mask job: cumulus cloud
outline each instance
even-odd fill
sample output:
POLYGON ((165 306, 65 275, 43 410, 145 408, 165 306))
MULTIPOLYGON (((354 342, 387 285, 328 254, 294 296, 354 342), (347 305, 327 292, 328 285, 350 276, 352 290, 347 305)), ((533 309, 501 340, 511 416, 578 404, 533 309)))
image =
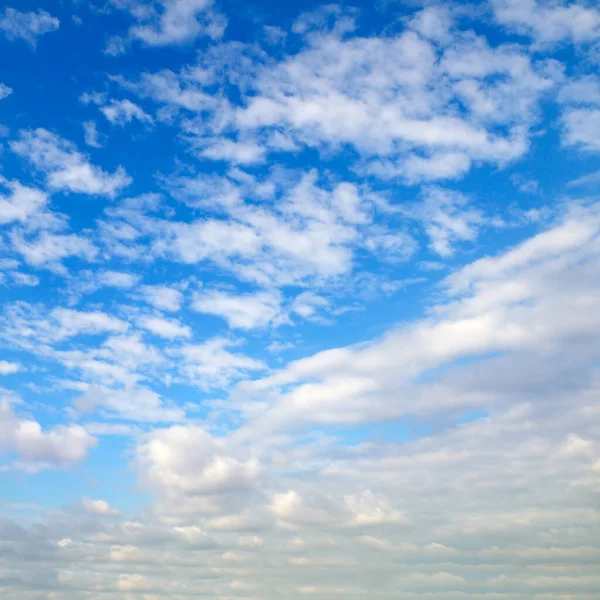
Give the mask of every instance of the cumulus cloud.
POLYGON ((82 124, 84 129, 84 135, 85 143, 89 146, 95 148, 102 148, 101 136, 98 131, 96 121, 86 121, 82 124))
POLYGON ((0 375, 8 375, 15 374, 23 370, 23 367, 18 363, 9 361, 1 360, 0 363, 0 375))
POLYGON ((81 501, 81 507, 83 511, 91 515, 108 516, 116 516, 119 514, 117 510, 111 507, 109 503, 104 500, 98 499, 94 499, 84 496, 81 501))
POLYGON ((147 285, 139 287, 139 291, 145 301, 158 309, 173 312, 175 312, 179 310, 183 301, 183 296, 181 291, 171 287, 159 285, 147 285))
POLYGON ((62 264, 63 260, 72 257, 77 257, 89 261, 93 261, 97 257, 98 249, 90 240, 76 234, 57 234, 44 231, 34 237, 24 235, 19 231, 14 231, 11 240, 14 248, 24 259, 28 264, 38 268, 46 268, 61 273, 67 272, 62 264))
POLYGON ((551 3, 535 0, 492 0, 495 17, 498 22, 522 34, 531 35, 540 43, 557 43, 565 40, 581 43, 593 41, 600 38, 600 12, 591 5, 581 2, 572 2, 560 1, 551 3))
POLYGON ((39 423, 33 420, 18 418, 13 412, 8 400, 4 399, 0 403, 0 450, 7 452, 14 452, 22 463, 22 467, 32 471, 53 466, 65 466, 82 460, 96 443, 96 439, 88 434, 83 427, 76 425, 60 425, 48 430, 44 431, 39 423))
POLYGON ((104 105, 100 109, 108 121, 114 124, 122 126, 131 122, 135 119, 143 123, 151 124, 153 121, 152 117, 146 113, 137 105, 126 99, 122 100, 113 100, 108 104, 104 105))
POLYGON ((209 290, 195 294, 192 301, 192 308, 197 311, 222 317, 226 320, 231 328, 249 329, 265 326, 280 317, 282 296, 277 292, 269 291, 260 292, 253 294, 232 294, 225 291, 209 290))
POLYGON ((191 337, 191 330, 189 326, 185 326, 172 319, 167 319, 156 316, 148 316, 140 318, 139 322, 139 326, 160 337, 171 339, 182 337, 187 338, 191 337))
POLYGON ((90 163, 86 156, 78 152, 74 144, 45 129, 37 129, 28 131, 21 131, 19 139, 10 143, 12 151, 27 159, 38 169, 46 175, 48 186, 52 189, 95 195, 113 197, 132 181, 123 168, 119 167, 111 174, 90 163))
POLYGON ((44 211, 48 202, 48 195, 44 192, 38 189, 25 186, 16 181, 9 181, 0 176, 0 185, 9 190, 10 194, 9 196, 0 195, 0 224, 4 225, 9 223, 16 222, 24 223, 31 220, 34 216, 44 211))
POLYGON ((197 37, 206 36, 213 39, 219 39, 222 35, 227 22, 225 18, 213 10, 213 0, 158 0, 148 3, 144 3, 137 0, 124 1, 120 0, 112 0, 112 4, 118 8, 126 10, 136 19, 136 23, 130 27, 127 38, 110 38, 106 50, 108 54, 117 55, 126 51, 128 45, 134 41, 138 41, 148 46, 154 47, 191 44, 197 37))
POLYGON ((36 12, 21 12, 13 8, 7 7, 0 19, 0 29, 9 40, 21 39, 27 42, 33 49, 37 46, 38 38, 43 35, 57 30, 60 24, 59 20, 43 10, 39 10, 36 12))
POLYGON ((600 79, 594 75, 568 80, 561 89, 558 98, 563 107, 562 122, 563 143, 567 146, 575 146, 587 151, 600 151, 600 145, 598 141, 598 133, 600 133, 600 79))

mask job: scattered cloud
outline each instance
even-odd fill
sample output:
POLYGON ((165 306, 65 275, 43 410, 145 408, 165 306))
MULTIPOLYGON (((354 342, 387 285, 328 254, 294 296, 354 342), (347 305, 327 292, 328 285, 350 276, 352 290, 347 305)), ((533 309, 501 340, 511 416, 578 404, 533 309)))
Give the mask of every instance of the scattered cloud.
POLYGON ((9 143, 12 151, 30 161, 34 167, 46 175, 49 188, 77 193, 113 197, 131 183, 131 179, 122 167, 118 167, 115 172, 111 174, 90 163, 85 155, 78 152, 74 144, 47 130, 41 129, 21 131, 19 139, 9 143))
POLYGON ((89 146, 95 148, 102 148, 101 136, 97 129, 97 125, 95 121, 85 121, 83 124, 84 131, 84 135, 85 143, 89 146))
POLYGON ((0 84, 0 100, 5 98, 11 95, 13 92, 12 88, 11 88, 5 84, 1 83, 0 84))
POLYGON ((231 328, 248 330, 258 327, 263 327, 269 324, 277 324, 277 321, 281 321, 281 295, 275 291, 264 291, 251 294, 235 294, 217 290, 210 290, 197 293, 192 297, 192 309, 202 313, 219 316, 225 319, 231 328))
POLYGON ((51 15, 47 12, 42 10, 27 12, 21 12, 13 8, 6 7, 0 21, 0 31, 2 31, 8 40, 12 40, 21 39, 28 43, 31 48, 35 48, 38 42, 38 38, 45 34, 58 30, 60 24, 59 20, 51 15))
POLYGON ((108 516, 118 516, 118 511, 111 507, 109 503, 104 500, 98 499, 94 499, 84 496, 81 501, 81 507, 83 511, 91 515, 108 516))
POLYGON ((53 466, 66 465, 81 461, 96 444, 96 439, 89 435, 80 425, 60 425, 45 432, 37 421, 26 419, 21 419, 14 415, 11 406, 4 398, 0 404, 0 451, 16 453, 20 462, 15 467, 33 471, 53 466))
POLYGON ((8 361, 0 360, 0 375, 10 375, 15 374, 23 370, 23 367, 18 363, 8 361))
POLYGON ((373 10, 328 4, 294 17, 224 11, 209 0, 110 0, 81 13, 61 17, 60 31, 44 40, 48 55, 29 51, 59 20, 36 8, 33 13, 1 8, 0 36, 12 51, 0 98, 15 88, 0 128, 0 468, 21 497, 24 489, 37 501, 0 500, 0 596, 6 600, 39 600, 40 590, 60 600, 78 600, 80 597, 590 600, 599 586, 600 207, 594 161, 598 149, 595 117, 600 108, 598 7, 587 1, 491 0, 485 6, 465 3, 380 4, 373 10), (61 70, 46 68, 59 48, 61 70))
POLYGON ((116 55, 123 53, 131 42, 137 41, 151 47, 191 44, 197 37, 204 36, 217 40, 221 37, 227 23, 225 17, 214 11, 212 0, 158 0, 146 3, 136 0, 127 1, 117 0, 112 0, 112 4, 116 7, 128 11, 136 19, 136 23, 130 27, 127 38, 118 37, 109 39, 106 53, 116 55))

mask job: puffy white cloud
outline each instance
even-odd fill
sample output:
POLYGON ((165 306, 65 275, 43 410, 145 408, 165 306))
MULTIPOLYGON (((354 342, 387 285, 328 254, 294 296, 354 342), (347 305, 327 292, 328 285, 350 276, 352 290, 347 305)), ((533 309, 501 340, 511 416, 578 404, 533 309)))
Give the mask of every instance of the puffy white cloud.
POLYGON ((18 222, 25 223, 41 212, 45 210, 48 203, 48 195, 44 192, 38 189, 25 186, 16 181, 9 181, 0 176, 0 185, 6 188, 10 191, 10 195, 6 196, 0 195, 0 224, 6 224, 14 222, 18 222))
POLYGON ((582 109, 571 109, 563 116, 564 132, 564 143, 571 146, 579 146, 585 150, 596 151, 600 150, 600 144, 599 140, 600 130, 600 109, 580 108, 582 109))
POLYGON ((198 312, 224 317, 231 328, 250 329, 258 327, 263 327, 278 320, 281 316, 281 305, 282 299, 281 294, 275 291, 266 291, 249 294, 234 294, 217 290, 207 290, 194 294, 191 307, 198 312))
POLYGON ((0 360, 0 375, 8 375, 15 374, 23 370, 23 366, 18 363, 4 360, 0 360))
POLYGON ((149 3, 144 3, 138 0, 112 0, 112 4, 119 8, 127 10, 136 18, 137 23, 129 29, 128 38, 112 38, 107 48, 107 53, 116 55, 125 51, 127 43, 136 40, 150 46, 160 46, 190 44, 199 36, 207 36, 214 39, 220 38, 226 25, 226 19, 212 10, 212 0, 156 0, 149 3))
POLYGON ((111 507, 109 503, 104 500, 98 499, 94 499, 84 496, 81 501, 81 507, 83 511, 91 515, 108 516, 116 516, 119 514, 117 510, 111 507))
POLYGON ((57 308, 51 312, 51 317, 56 320, 60 328, 54 333, 55 339, 62 339, 81 334, 99 334, 107 332, 125 332, 128 328, 128 324, 120 319, 99 311, 79 311, 71 309, 57 308))
POLYGON ((160 337, 168 339, 182 338, 187 338, 191 337, 191 330, 189 326, 184 325, 173 319, 167 319, 156 316, 146 316, 139 319, 139 326, 160 337))
POLYGON ((179 310, 183 301, 183 295, 179 290, 163 285, 145 285, 140 287, 138 291, 146 302, 158 309, 174 312, 179 310))
POLYGON ((13 151, 28 160, 38 169, 46 174, 48 186, 53 189, 70 191, 76 193, 113 197, 121 190, 131 183, 131 179, 122 167, 118 167, 116 171, 111 174, 90 163, 85 155, 78 152, 74 144, 47 130, 39 128, 31 131, 21 131, 19 140, 11 141, 10 146, 13 151))
POLYGON ((575 146, 588 151, 600 151, 600 144, 597 137, 600 132, 600 79, 595 76, 588 76, 577 79, 568 80, 559 92, 558 99, 563 106, 562 122, 563 130, 563 144, 570 146, 575 146))
MULTIPOLYGON (((169 180, 171 194, 195 209, 202 208, 207 216, 190 221, 160 220, 142 210, 121 209, 111 210, 109 216, 114 215, 112 229, 131 231, 131 242, 136 245, 139 238, 149 235, 154 253, 185 264, 208 262, 233 273, 239 279, 269 287, 330 280, 351 273, 355 254, 365 247, 382 260, 403 260, 415 251, 415 243, 404 230, 373 221, 378 198, 350 183, 320 184, 316 171, 300 174, 283 175, 262 181, 238 170, 225 177, 173 178, 169 180)), ((121 235, 123 243, 130 242, 121 235)))
POLYGON ((26 41, 32 48, 35 48, 39 37, 43 35, 57 30, 60 24, 59 20, 43 10, 39 10, 36 12, 21 12, 8 6, 0 19, 0 29, 9 40, 22 39, 26 41))
POLYGON ((276 517, 284 522, 326 525, 337 527, 364 527, 404 522, 405 518, 400 511, 394 509, 387 498, 375 494, 368 489, 359 495, 353 494, 346 495, 341 498, 317 497, 307 502, 297 493, 293 491, 275 495, 270 506, 271 510, 276 517))
MULTIPOLYGON (((282 126, 296 142, 317 147, 338 147, 343 143, 352 144, 366 158, 387 157, 367 165, 367 171, 386 177, 400 176, 412 182, 428 179, 457 177, 465 173, 473 160, 503 164, 522 155, 528 147, 527 131, 534 121, 536 104, 541 95, 553 86, 558 73, 542 63, 534 65, 526 52, 514 46, 489 47, 485 40, 472 34, 457 37, 456 43, 446 49, 439 49, 410 30, 394 37, 363 38, 358 36, 341 39, 334 34, 310 37, 308 47, 275 67, 269 65, 257 75, 257 92, 237 114, 238 126, 245 131, 282 126), (456 101, 465 109, 461 114, 448 108, 456 101), (496 125, 502 125, 507 133, 503 137, 497 133, 496 125)), ((425 27, 417 18, 412 23, 417 27, 425 27)))
POLYGON ((110 270, 104 270, 97 273, 97 283, 101 286, 123 289, 130 289, 135 287, 140 278, 140 276, 136 274, 126 272, 110 270))
POLYGON ((312 292, 308 291, 309 292, 303 292, 296 297, 293 302, 291 308, 293 312, 305 318, 310 318, 315 316, 320 308, 325 308, 329 306, 329 302, 324 298, 312 292))
POLYGON ((21 467, 31 470, 35 470, 52 466, 64 466, 78 462, 85 458, 89 449, 96 445, 96 439, 88 434, 84 428, 78 425, 60 425, 48 430, 44 431, 38 422, 28 419, 20 419, 14 414, 8 401, 4 398, 0 403, 0 450, 16 453, 22 462, 21 467))
POLYGON ((233 456, 225 441, 214 437, 199 427, 187 426, 175 426, 168 429, 157 430, 147 435, 137 449, 138 466, 143 469, 142 476, 156 489, 168 496, 182 494, 186 496, 240 492, 257 486, 261 473, 261 466, 255 458, 242 459, 233 456))
POLYGON ((153 120, 151 116, 144 112, 140 107, 129 100, 124 99, 122 100, 113 100, 100 108, 107 120, 114 124, 122 126, 131 122, 135 119, 145 123, 152 124, 153 120))
POLYGON ((405 215, 420 222, 430 241, 430 249, 444 258, 454 253, 454 245, 460 242, 476 240, 480 228, 492 224, 493 220, 485 216, 481 210, 469 204, 469 199, 460 193, 438 188, 424 188, 421 193, 421 199, 404 210, 405 215))
POLYGON ((97 129, 97 125, 95 121, 86 121, 82 124, 84 129, 84 135, 85 143, 89 146, 95 148, 102 148, 101 136, 97 129))
POLYGON ((89 261, 94 261, 98 253, 98 248, 88 239, 75 234, 58 234, 42 231, 37 237, 25 237, 20 231, 15 231, 11 236, 12 246, 24 259, 31 266, 53 270, 60 273, 67 273, 61 261, 71 257, 77 257, 89 261))
POLYGON ((200 156, 215 160, 221 160, 230 162, 234 164, 249 165, 263 162, 266 154, 266 148, 250 142, 238 142, 227 139, 220 139, 213 143, 210 143, 200 151, 200 156))
POLYGON ((554 43, 566 40, 578 43, 589 42, 600 38, 600 12, 593 7, 583 2, 568 2, 561 0, 554 2, 547 2, 536 0, 492 0, 495 18, 501 24, 511 28, 519 33, 533 36, 539 43, 554 43))

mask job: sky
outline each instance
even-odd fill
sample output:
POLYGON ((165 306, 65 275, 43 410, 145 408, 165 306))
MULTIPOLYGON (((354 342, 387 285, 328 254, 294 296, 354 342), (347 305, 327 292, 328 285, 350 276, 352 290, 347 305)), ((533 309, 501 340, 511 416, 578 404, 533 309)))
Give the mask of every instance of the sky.
POLYGON ((0 595, 3 600, 371 599, 394 600, 598 600, 600 587, 600 9, 593 1, 542 0, 319 2, 208 0, 16 0, 0 6, 0 595))

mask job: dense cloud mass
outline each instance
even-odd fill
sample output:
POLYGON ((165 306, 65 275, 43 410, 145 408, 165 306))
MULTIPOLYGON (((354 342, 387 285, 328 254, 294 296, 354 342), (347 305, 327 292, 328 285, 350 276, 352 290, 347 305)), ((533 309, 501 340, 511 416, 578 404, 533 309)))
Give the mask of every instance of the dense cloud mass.
POLYGON ((259 2, 247 7, 217 0, 113 0, 5 7, 0 14, 0 44, 9 60, 0 76, 0 496, 0 597, 4 600, 373 599, 392 600, 596 600, 600 595, 600 107, 600 9, 586 0, 522 0, 286 6, 259 2))

